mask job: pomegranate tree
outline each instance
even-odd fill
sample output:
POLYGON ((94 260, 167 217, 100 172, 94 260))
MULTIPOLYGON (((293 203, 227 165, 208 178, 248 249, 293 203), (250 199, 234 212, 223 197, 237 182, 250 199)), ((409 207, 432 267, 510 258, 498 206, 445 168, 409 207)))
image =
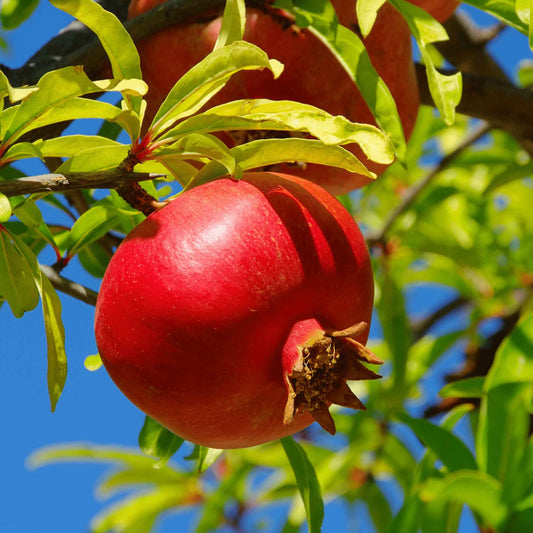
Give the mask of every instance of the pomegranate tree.
POLYGON ((118 248, 107 269, 98 298, 95 329, 98 349, 111 378, 135 405, 175 433, 195 443, 217 448, 247 447, 298 432, 316 420, 331 434, 336 429, 328 408, 333 403, 357 409, 365 408, 345 381, 380 377, 362 363, 382 362, 365 348, 373 303, 373 280, 368 250, 354 219, 332 195, 309 181, 287 175, 263 172, 245 174, 242 180, 223 178, 184 192, 135 228, 118 248))
MULTIPOLYGON (((355 122, 374 124, 374 118, 351 77, 321 41, 307 30, 297 28, 283 12, 271 9, 265 11, 248 8, 244 39, 262 48, 269 56, 282 62, 285 67, 281 76, 275 81, 268 72, 245 71, 234 76, 222 91, 209 103, 215 105, 243 98, 260 98, 292 100, 316 106, 334 115, 342 115, 355 122)), ((176 81, 212 50, 219 34, 222 19, 218 11, 206 14, 196 21, 164 29, 140 42, 138 46, 144 77, 149 86, 147 115, 148 123, 176 81)), ((381 9, 371 33, 365 40, 365 45, 374 66, 389 88, 396 102, 406 136, 410 135, 415 122, 419 104, 418 90, 412 57, 410 32, 403 18, 392 6, 385 4, 381 9)), ((369 178, 337 168, 325 172, 321 165, 309 164, 305 167, 280 165, 279 170, 302 176, 319 184, 334 194, 345 193, 368 183, 369 178)), ((338 11, 341 23, 356 28, 355 1, 334 0, 333 5, 338 11)), ((129 11, 130 17, 141 14, 167 0, 132 0, 129 11)), ((353 144, 351 150, 375 172, 380 173, 386 167, 366 160, 361 150, 353 144)), ((243 141, 242 135, 231 136, 227 134, 222 139, 230 145, 243 141)))

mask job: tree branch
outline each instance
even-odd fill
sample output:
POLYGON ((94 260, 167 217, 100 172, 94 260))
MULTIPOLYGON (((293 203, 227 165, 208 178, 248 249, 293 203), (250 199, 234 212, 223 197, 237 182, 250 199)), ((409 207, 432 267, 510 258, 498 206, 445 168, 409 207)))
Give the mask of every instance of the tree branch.
POLYGON ((43 192, 50 192, 55 191, 62 192, 68 190, 81 189, 116 188, 133 183, 165 177, 165 175, 160 174, 148 173, 128 172, 120 167, 112 170, 89 172, 80 172, 57 174, 49 174, 19 178, 5 181, 0 181, 0 192, 8 196, 12 196, 43 192))
POLYGON ((51 267, 47 265, 40 265, 40 268, 43 273, 51 282, 55 289, 69 295, 90 305, 96 305, 98 293, 82 285, 72 281, 60 275, 51 267))

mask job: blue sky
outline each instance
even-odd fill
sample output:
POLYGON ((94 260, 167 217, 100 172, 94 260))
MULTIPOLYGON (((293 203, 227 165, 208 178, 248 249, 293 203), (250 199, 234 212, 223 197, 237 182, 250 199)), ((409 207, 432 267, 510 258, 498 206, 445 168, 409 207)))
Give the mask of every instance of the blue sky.
MULTIPOLYGON (((51 414, 46 386, 46 359, 44 333, 40 308, 16 320, 6 305, 0 308, 1 355, 0 360, 0 401, 3 408, 3 437, 0 442, 0 449, 4 458, 2 497, 0 501, 0 533, 75 533, 85 531, 90 520, 102 507, 102 503, 94 499, 94 487, 107 468, 96 465, 58 465, 29 471, 24 462, 32 452, 45 445, 64 442, 88 442, 135 446, 144 417, 117 389, 103 370, 90 373, 82 366, 85 357, 96 352, 93 334, 93 308, 66 296, 62 298, 69 362, 69 373, 66 386, 55 413, 51 414)), ((0 62, 11 67, 19 66, 46 41, 69 21, 68 17, 42 0, 37 13, 19 29, 5 36, 10 46, 9 53, 0 51, 0 62)), ((515 31, 498 39, 492 46, 503 65, 516 65, 519 59, 531 57, 525 38, 517 38, 515 31)), ((346 517, 343 509, 337 507, 327 512, 324 531, 341 531, 346 517)), ((193 517, 189 513, 166 521, 160 532, 187 531, 193 517)), ((99 281, 89 277, 73 262, 68 268, 67 275, 97 290, 99 281)), ((409 299, 411 309, 416 312, 422 310, 428 294, 414 291, 409 299)), ((349 531, 367 531, 364 520, 349 531)), ((465 522, 463 530, 469 532, 472 523, 465 522)), ((447 294, 433 293, 434 298, 445 298, 447 294)), ((41 260, 53 262, 53 254, 41 260)))

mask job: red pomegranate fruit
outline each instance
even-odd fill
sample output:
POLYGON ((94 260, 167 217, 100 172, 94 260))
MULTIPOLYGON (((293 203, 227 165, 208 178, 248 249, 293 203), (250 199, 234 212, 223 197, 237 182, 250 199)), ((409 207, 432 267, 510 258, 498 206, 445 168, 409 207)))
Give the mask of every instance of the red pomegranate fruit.
POLYGON ((295 433, 317 420, 330 434, 336 431, 328 407, 333 403, 358 409, 365 408, 346 383, 347 379, 373 379, 380 377, 361 362, 382 362, 365 348, 373 303, 373 280, 368 251, 354 219, 334 197, 310 181, 278 173, 246 173, 241 181, 223 178, 187 191, 150 216, 129 234, 113 257, 104 276, 96 307, 95 330, 99 353, 113 381, 136 406, 176 434, 195 443, 216 448, 232 448, 252 446, 295 433))
MULTIPOLYGON (((262 48, 269 56, 282 62, 286 68, 276 81, 269 72, 250 71, 242 72, 233 77, 225 88, 210 101, 210 106, 244 98, 289 99, 316 106, 334 115, 343 115, 355 122, 375 124, 373 116, 351 78, 322 42, 308 31, 297 28, 279 12, 265 11, 248 8, 244 39, 262 48)), ((164 29, 138 43, 144 78, 150 87, 147 97, 147 123, 151 121, 156 111, 174 84, 185 72, 202 59, 212 50, 218 36, 222 18, 212 13, 210 21, 192 22, 164 29)), ((378 18, 372 31, 364 41, 374 66, 389 87, 397 105, 406 136, 410 135, 414 125, 419 105, 419 98, 411 48, 411 36, 407 25, 400 14, 388 3, 380 9, 378 18)), ((310 179, 334 194, 342 194, 367 184, 370 180, 365 176, 334 168, 325 171, 322 165, 309 164, 305 166, 281 165, 277 169, 310 179)), ((342 23, 351 26, 356 25, 354 0, 344 3, 340 0, 334 0, 333 5, 343 11, 339 15, 342 23), (350 16, 343 13, 349 6, 350 16)), ((129 17, 137 16, 167 0, 132 0, 129 11, 129 17)), ((386 167, 367 160, 361 150, 355 145, 348 147, 375 172, 381 173, 386 167)), ((228 143, 243 141, 240 134, 229 140, 227 135, 222 138, 228 143)))
POLYGON ((429 13, 437 20, 441 22, 444 22, 449 19, 458 7, 461 2, 454 0, 408 0, 413 4, 417 5, 429 13))

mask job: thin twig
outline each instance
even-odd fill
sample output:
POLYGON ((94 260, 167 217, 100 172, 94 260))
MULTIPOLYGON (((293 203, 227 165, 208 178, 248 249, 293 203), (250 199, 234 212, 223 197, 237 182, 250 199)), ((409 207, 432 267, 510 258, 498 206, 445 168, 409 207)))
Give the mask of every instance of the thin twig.
POLYGON ((78 283, 72 281, 60 275, 53 267, 46 265, 40 265, 41 270, 46 277, 50 280, 55 289, 71 296, 90 305, 96 306, 96 304, 98 293, 78 283))
POLYGON ((61 191, 79 189, 116 188, 128 184, 165 177, 166 175, 149 173, 128 172, 120 168, 103 171, 87 172, 80 172, 57 174, 49 174, 19 178, 5 181, 0 181, 0 192, 7 196, 12 196, 43 192, 61 191))
POLYGON ((371 245, 384 242, 386 235, 398 218, 411 206, 418 196, 433 180, 439 173, 452 163, 455 158, 490 131, 491 126, 487 124, 483 124, 476 128, 451 152, 441 159, 438 165, 433 168, 426 176, 411 186, 404 195, 401 201, 386 219, 380 231, 367 237, 368 244, 371 245))
POLYGON ((469 300, 463 296, 457 296, 436 310, 431 314, 416 322, 412 323, 411 327, 413 335, 413 342, 415 342, 423 337, 429 330, 435 324, 455 311, 463 307, 469 303, 469 300))

